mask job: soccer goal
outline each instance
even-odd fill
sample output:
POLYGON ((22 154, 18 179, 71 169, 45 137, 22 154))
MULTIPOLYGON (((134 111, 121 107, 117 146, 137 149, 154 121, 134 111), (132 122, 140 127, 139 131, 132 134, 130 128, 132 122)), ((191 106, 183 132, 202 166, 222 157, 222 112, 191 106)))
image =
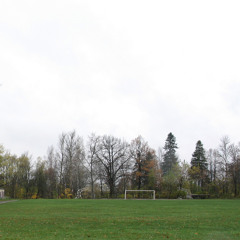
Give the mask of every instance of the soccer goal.
POLYGON ((135 196, 135 193, 138 193, 139 196, 139 193, 146 193, 144 192, 148 193, 148 192, 152 195, 150 195, 154 201, 155 199, 155 190, 125 190, 125 201, 127 198, 127 193, 133 193, 135 196))

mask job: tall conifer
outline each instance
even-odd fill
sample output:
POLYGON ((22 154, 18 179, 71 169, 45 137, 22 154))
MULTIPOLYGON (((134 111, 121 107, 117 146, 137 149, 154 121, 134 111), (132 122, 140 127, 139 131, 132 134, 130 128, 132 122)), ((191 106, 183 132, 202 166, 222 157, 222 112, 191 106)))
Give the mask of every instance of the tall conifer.
POLYGON ((205 150, 204 150, 202 142, 199 140, 196 144, 196 148, 193 154, 192 155, 191 165, 193 168, 193 166, 197 167, 201 170, 207 170, 208 166, 207 160, 205 154, 205 150))
POLYGON ((166 140, 164 148, 165 152, 163 156, 162 169, 164 175, 167 174, 178 161, 178 157, 176 155, 176 150, 178 147, 176 143, 176 139, 174 135, 170 132, 166 140))

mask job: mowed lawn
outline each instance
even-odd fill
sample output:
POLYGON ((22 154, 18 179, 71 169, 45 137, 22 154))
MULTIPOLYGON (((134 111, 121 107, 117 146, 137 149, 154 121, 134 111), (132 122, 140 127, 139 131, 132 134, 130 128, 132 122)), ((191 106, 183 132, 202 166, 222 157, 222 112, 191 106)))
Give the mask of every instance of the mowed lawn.
POLYGON ((21 200, 14 202, 4 204, 0 204, 0 239, 107 239, 181 239, 185 240, 190 239, 214 239, 219 240, 240 239, 240 200, 134 200, 75 200, 21 200))

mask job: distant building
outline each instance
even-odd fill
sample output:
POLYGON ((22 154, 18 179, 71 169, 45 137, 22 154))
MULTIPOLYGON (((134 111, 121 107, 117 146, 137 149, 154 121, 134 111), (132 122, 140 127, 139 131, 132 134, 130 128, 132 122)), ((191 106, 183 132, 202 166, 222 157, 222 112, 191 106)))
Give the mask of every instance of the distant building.
POLYGON ((0 189, 0 199, 3 198, 4 198, 4 190, 2 189, 0 189))

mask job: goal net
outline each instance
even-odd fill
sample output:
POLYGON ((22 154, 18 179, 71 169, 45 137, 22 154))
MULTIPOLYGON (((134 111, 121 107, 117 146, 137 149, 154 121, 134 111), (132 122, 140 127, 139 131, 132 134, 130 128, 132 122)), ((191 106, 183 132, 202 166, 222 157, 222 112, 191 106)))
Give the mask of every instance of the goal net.
POLYGON ((125 200, 128 199, 151 199, 155 200, 155 190, 125 190, 125 200))

